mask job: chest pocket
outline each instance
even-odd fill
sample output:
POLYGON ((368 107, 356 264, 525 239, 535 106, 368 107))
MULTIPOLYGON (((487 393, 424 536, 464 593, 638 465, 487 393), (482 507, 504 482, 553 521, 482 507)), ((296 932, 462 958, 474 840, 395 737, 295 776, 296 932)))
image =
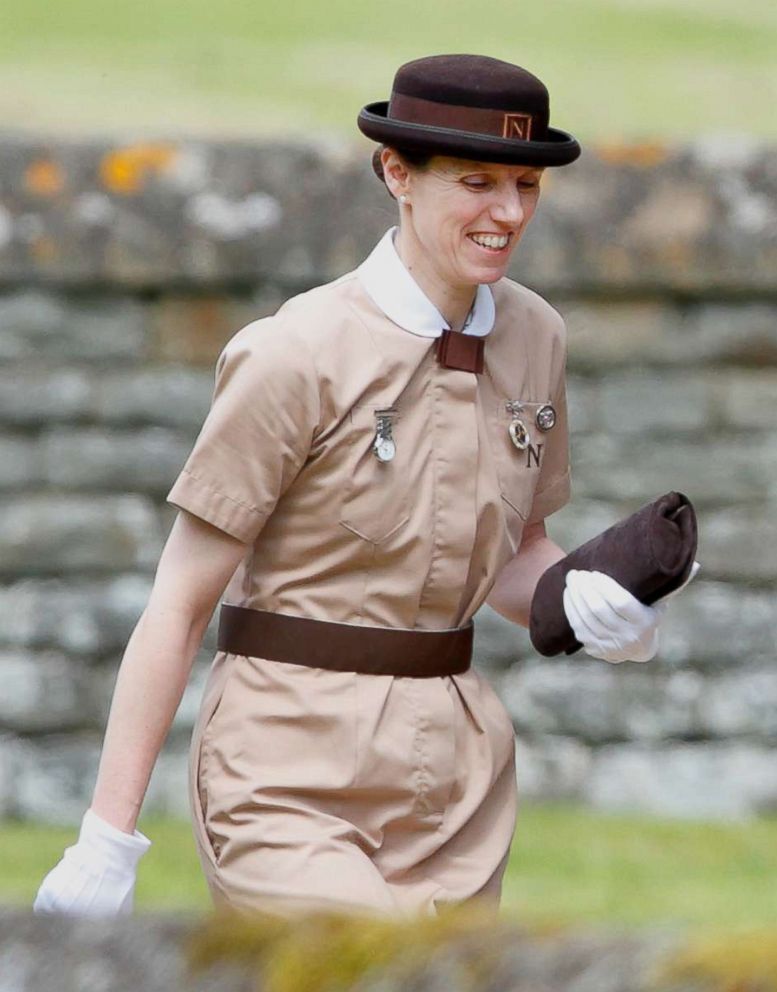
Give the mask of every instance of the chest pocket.
POLYGON ((401 410, 391 418, 391 431, 394 441, 394 454, 390 460, 380 461, 373 449, 378 423, 375 410, 390 407, 389 403, 373 403, 369 405, 355 406, 350 411, 350 434, 348 450, 348 476, 341 506, 340 524, 357 536, 375 545, 385 544, 405 526, 409 519, 408 472, 409 447, 403 443, 401 410))
POLYGON ((505 397, 498 400, 491 422, 491 441, 498 473, 501 496, 506 509, 508 528, 512 531, 521 531, 530 514, 534 496, 549 440, 549 431, 540 429, 536 419, 538 410, 547 405, 547 401, 532 401, 505 397))

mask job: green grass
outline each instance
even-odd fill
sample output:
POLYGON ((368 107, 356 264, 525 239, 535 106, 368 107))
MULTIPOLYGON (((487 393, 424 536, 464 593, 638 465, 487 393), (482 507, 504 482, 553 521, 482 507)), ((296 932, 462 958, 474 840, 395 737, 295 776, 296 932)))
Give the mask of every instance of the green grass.
POLYGON ((525 65, 547 81, 552 95, 552 121, 587 140, 606 141, 674 138, 714 131, 741 131, 777 137, 777 116, 772 112, 777 90, 777 6, 770 0, 547 0, 532 4, 501 0, 478 6, 469 0, 405 0, 368 6, 351 0, 299 0, 285 4, 240 0, 186 0, 130 0, 108 5, 92 0, 8 0, 0 8, 0 118, 5 124, 70 133, 129 130, 242 136, 334 133, 364 143, 355 127, 355 115, 362 104, 387 97, 395 68, 408 59, 439 52, 471 51, 486 53, 525 65))
MULTIPOLYGON (((718 926, 737 928, 773 924, 777 919, 777 818, 760 818, 748 823, 730 823, 656 819, 633 815, 609 815, 562 804, 522 805, 503 893, 503 910, 509 916, 535 923, 615 924, 627 928, 658 923, 676 923, 698 930, 718 926)), ((141 864, 136 895, 136 912, 152 909, 178 909, 208 912, 211 906, 188 823, 144 817, 139 826, 154 842, 141 864)), ((30 905, 44 875, 59 859, 65 846, 74 842, 78 831, 5 821, 0 824, 0 904, 30 905)))

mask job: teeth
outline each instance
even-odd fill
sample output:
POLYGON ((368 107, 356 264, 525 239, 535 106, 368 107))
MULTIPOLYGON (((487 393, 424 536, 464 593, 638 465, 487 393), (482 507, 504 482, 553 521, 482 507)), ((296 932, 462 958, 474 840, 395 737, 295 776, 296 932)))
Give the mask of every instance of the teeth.
POLYGON ((473 241, 482 246, 501 249, 507 245, 509 238, 507 235, 502 236, 494 235, 487 235, 483 236, 479 235, 470 235, 473 241))

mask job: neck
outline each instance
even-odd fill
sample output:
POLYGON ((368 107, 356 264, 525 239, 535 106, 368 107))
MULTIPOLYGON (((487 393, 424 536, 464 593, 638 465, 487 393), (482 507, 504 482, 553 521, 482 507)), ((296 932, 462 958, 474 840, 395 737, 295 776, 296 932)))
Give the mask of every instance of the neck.
POLYGON ((407 233, 407 224, 395 234, 394 244, 400 258, 407 269, 431 302, 435 305, 447 322, 452 330, 459 331, 463 329, 473 305, 477 290, 477 285, 454 285, 445 280, 415 237, 407 233))

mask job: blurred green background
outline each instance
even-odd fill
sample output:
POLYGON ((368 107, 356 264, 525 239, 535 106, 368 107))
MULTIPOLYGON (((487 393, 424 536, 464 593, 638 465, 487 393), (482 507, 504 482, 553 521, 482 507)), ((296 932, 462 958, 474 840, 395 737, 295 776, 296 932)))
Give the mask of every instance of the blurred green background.
POLYGON ((405 60, 445 51, 485 53, 524 65, 549 84, 553 122, 585 139, 606 142, 737 132, 769 137, 777 136, 777 5, 771 0, 545 0, 528 3, 500 0, 481 5, 470 0, 406 0, 368 5, 350 0, 294 0, 288 3, 197 0, 124 0, 118 5, 86 0, 6 0, 0 7, 0 119, 6 125, 82 134, 131 128, 152 132, 241 136, 331 133, 360 141, 354 120, 361 105, 388 97, 395 68, 405 60))
MULTIPOLYGON (((744 823, 708 822, 647 817, 643 815, 605 814, 567 804, 522 804, 503 892, 502 913, 515 920, 540 924, 606 924, 629 928, 658 923, 676 924, 698 934, 722 926, 733 929, 777 924, 777 818, 765 817, 744 823)), ((167 909, 208 912, 211 906, 188 823, 143 816, 138 827, 152 839, 152 847, 141 861, 136 896, 136 911, 167 909)), ((30 907, 42 877, 61 857, 64 847, 75 842, 79 830, 8 822, 0 825, 0 903, 30 907)))

